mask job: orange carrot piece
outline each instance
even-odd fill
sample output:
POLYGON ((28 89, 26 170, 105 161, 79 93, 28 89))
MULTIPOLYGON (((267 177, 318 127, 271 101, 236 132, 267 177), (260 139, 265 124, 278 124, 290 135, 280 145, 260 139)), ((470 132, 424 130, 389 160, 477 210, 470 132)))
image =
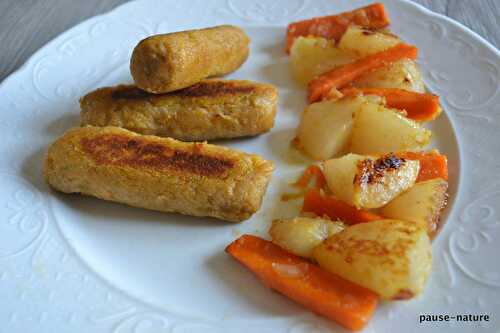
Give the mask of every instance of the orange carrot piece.
POLYGON ((354 207, 332 196, 322 195, 318 189, 310 189, 305 195, 302 210, 304 212, 311 212, 321 217, 325 215, 334 220, 340 219, 341 220, 348 224, 354 224, 373 221, 383 219, 383 217, 369 211, 357 209, 354 207))
POLYGON ((407 58, 412 59, 416 59, 418 50, 415 46, 400 43, 392 48, 370 55, 348 64, 337 67, 319 76, 311 81, 308 86, 308 99, 310 103, 318 101, 328 96, 332 88, 338 89, 342 88, 362 75, 371 71, 385 66, 401 59, 407 58))
POLYGON ((389 107, 404 110, 407 112, 407 117, 419 121, 429 121, 435 119, 440 114, 441 110, 438 96, 433 94, 413 92, 401 89, 393 88, 359 88, 351 87, 342 89, 341 92, 344 95, 358 95, 362 94, 367 95, 376 95, 384 97, 386 100, 386 105, 389 107))
POLYGON ((286 40, 286 52, 289 53, 295 39, 301 36, 310 36, 323 37, 329 39, 333 39, 338 41, 347 29, 349 25, 354 24, 369 29, 379 29, 388 26, 390 22, 383 4, 376 3, 371 5, 335 15, 313 18, 306 20, 295 22, 288 25, 286 40))
POLYGON ((304 259, 289 253, 271 242, 252 235, 244 235, 227 246, 226 250, 229 254, 259 277, 265 285, 279 292, 298 303, 313 311, 337 322, 350 330, 360 330, 365 326, 374 313, 379 298, 375 293, 326 271, 304 259))
POLYGON ((447 157, 435 151, 429 152, 409 152, 397 153, 396 155, 403 158, 410 160, 416 160, 420 161, 420 170, 416 181, 418 182, 437 178, 441 178, 448 181, 448 176, 447 157))
POLYGON ((314 177, 316 178, 315 187, 318 188, 323 188, 326 183, 326 180, 322 171, 319 167, 315 165, 310 165, 304 172, 300 178, 299 178, 295 184, 297 186, 303 188, 307 187, 311 180, 313 176, 314 177))
POLYGON ((315 179, 314 188, 320 189, 324 188, 326 184, 326 180, 322 171, 317 165, 312 165, 305 169, 303 173, 297 181, 293 185, 302 189, 297 193, 288 193, 282 194, 281 199, 283 201, 295 200, 304 196, 307 190, 308 186, 313 178, 315 179))

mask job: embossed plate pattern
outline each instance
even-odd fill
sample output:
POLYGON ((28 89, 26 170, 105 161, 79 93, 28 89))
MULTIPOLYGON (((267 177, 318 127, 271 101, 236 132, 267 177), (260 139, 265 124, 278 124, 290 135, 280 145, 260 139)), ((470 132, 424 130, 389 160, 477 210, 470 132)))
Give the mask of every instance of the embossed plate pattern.
MULTIPOLYGON (((260 285, 257 280, 223 253, 224 245, 245 231, 264 235, 270 218, 294 213, 298 203, 278 204, 278 194, 305 164, 290 152, 288 146, 304 104, 305 92, 290 79, 282 43, 286 24, 294 20, 345 10, 363 5, 369 1, 298 0, 256 1, 219 0, 167 1, 144 0, 131 2, 105 15, 90 19, 63 34, 37 52, 24 66, 1 84, 0 153, 0 332, 156 332, 343 332, 341 328, 306 311, 260 285), (241 25, 253 40, 250 60, 232 76, 270 82, 278 86, 281 98, 277 125, 271 133, 255 138, 222 143, 257 153, 275 161, 277 167, 262 210, 250 220, 238 225, 151 212, 73 195, 60 195, 49 190, 41 175, 42 156, 48 144, 70 127, 78 125, 78 97, 96 87, 130 81, 128 62, 132 47, 142 38, 151 34, 224 23, 241 25)), ((434 243, 434 270, 425 294, 414 301, 381 305, 365 332, 496 332, 500 326, 500 210, 499 107, 500 53, 484 40, 459 24, 407 1, 385 1, 393 22, 391 29, 420 48, 419 61, 429 88, 441 96, 446 113, 433 126, 436 146, 450 156, 450 205, 445 214, 446 226, 434 243), (418 314, 477 313, 491 314, 491 321, 482 323, 418 323, 418 314)))

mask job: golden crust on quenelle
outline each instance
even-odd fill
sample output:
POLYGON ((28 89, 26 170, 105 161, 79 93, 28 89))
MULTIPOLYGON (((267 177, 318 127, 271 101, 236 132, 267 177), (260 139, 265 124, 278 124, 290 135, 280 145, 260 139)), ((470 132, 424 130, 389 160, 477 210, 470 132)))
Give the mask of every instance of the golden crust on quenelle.
POLYGON ((208 77, 225 75, 239 68, 247 59, 249 52, 249 39, 245 32, 236 26, 226 25, 196 30, 190 30, 151 36, 143 40, 135 47, 131 58, 130 69, 136 85, 143 90, 153 93, 164 93, 188 87, 208 77))
POLYGON ((241 80, 204 80, 190 87, 165 94, 152 94, 144 91, 132 85, 121 85, 113 87, 100 88, 90 93, 80 99, 82 125, 105 126, 115 126, 125 128, 138 133, 170 137, 185 141, 200 141, 257 135, 269 131, 274 125, 278 95, 276 88, 271 85, 241 80))
POLYGON ((189 215, 214 217, 225 220, 238 222, 248 218, 259 209, 273 170, 273 164, 256 155, 248 154, 228 148, 202 143, 187 143, 168 138, 140 135, 117 127, 96 127, 89 126, 70 130, 50 146, 45 161, 44 172, 46 180, 54 188, 65 193, 80 193, 133 206, 168 212, 176 212, 189 215))
POLYGON ((83 138, 80 142, 84 152, 93 159, 96 164, 145 168, 161 171, 163 170, 171 172, 186 172, 209 177, 214 176, 222 176, 226 171, 234 166, 234 161, 226 158, 208 155, 203 153, 203 143, 194 144, 191 151, 174 149, 168 146, 156 143, 153 143, 143 139, 131 139, 130 137, 122 135, 103 135, 92 138, 83 138))

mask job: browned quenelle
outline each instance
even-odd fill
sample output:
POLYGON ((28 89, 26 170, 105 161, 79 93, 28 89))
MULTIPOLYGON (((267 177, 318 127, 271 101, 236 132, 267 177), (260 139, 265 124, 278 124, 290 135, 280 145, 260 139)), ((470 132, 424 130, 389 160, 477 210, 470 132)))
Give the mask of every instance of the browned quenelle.
POLYGON ((162 93, 184 88, 194 84, 205 78, 224 75, 229 73, 240 67, 248 57, 249 49, 249 39, 245 32, 238 27, 226 25, 196 30, 191 30, 151 36, 141 41, 135 48, 132 55, 130 67, 132 75, 137 86, 142 89, 152 93, 162 93))
POLYGON ((273 170, 273 164, 256 155, 244 153, 233 149, 202 143, 187 143, 168 138, 140 135, 130 131, 115 127, 96 127, 88 126, 70 130, 52 144, 49 148, 44 167, 45 178, 52 187, 65 193, 80 193, 137 207, 167 212, 174 212, 196 216, 210 216, 225 220, 237 222, 247 219, 259 209, 273 170))
POLYGON ((273 127, 276 111, 277 97, 277 89, 270 85, 248 81, 230 80, 216 80, 212 79, 202 81, 190 87, 164 94, 153 94, 145 92, 132 85, 123 85, 112 87, 101 88, 86 95, 80 100, 81 110, 81 125, 114 126, 125 128, 143 134, 163 136, 186 141, 199 141, 257 135, 268 131, 273 127))

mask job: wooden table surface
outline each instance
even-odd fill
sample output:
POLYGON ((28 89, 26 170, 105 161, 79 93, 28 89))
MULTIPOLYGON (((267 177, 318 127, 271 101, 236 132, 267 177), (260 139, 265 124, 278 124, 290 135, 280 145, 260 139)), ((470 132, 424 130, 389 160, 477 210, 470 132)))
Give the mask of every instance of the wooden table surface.
MULTIPOLYGON (((1 47, 0 66, 0 82, 7 76, 22 65, 35 51, 61 33, 87 18, 106 12, 128 0, 0 0, 0 43, 1 47)), ((419 3, 438 13, 444 14, 464 24, 482 36, 499 49, 500 44, 499 21, 500 13, 500 0, 414 0, 419 3)))

